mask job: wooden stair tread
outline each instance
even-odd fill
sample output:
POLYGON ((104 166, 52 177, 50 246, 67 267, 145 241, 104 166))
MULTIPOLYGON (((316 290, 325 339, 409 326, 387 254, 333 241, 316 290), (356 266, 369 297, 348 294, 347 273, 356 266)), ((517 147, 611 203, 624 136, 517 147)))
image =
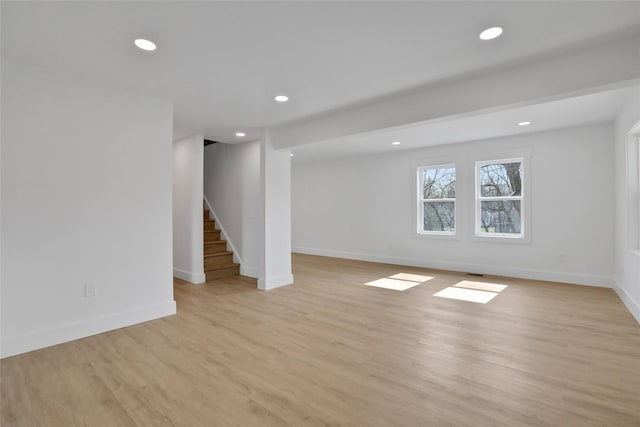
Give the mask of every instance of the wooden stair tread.
POLYGON ((206 277, 206 282, 214 281, 218 279, 222 279, 230 277, 239 277, 239 272, 240 266, 236 264, 236 266, 220 269, 205 271, 206 277))
POLYGON ((204 242, 204 245, 211 244, 218 244, 225 243, 226 245, 226 241, 224 240, 216 240, 212 241, 204 242))
POLYGON ((240 267, 240 264, 235 263, 231 263, 229 264, 225 264, 217 266, 206 268, 203 270, 206 272, 218 270, 228 269, 240 267))
POLYGON ((233 252, 229 251, 223 251, 225 252, 221 252, 206 254, 205 253, 204 258, 211 257, 216 257, 220 256, 233 255, 233 252))

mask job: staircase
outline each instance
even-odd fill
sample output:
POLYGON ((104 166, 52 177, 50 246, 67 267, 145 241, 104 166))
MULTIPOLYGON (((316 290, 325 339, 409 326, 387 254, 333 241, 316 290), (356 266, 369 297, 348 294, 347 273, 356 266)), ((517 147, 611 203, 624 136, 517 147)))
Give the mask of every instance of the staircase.
POLYGON ((204 228, 204 270, 207 282, 216 279, 224 278, 239 275, 239 268, 241 266, 233 261, 233 252, 227 250, 225 240, 221 240, 220 230, 216 229, 215 219, 210 219, 210 212, 207 208, 203 210, 204 228))

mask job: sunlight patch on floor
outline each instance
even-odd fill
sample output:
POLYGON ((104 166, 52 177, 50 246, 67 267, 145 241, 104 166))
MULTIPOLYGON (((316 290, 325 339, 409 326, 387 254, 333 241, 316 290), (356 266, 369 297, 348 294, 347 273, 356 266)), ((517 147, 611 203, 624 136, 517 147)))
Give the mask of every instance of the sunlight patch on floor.
POLYGON ((482 282, 464 280, 454 285, 455 287, 459 287, 479 290, 493 292, 500 292, 506 288, 507 288, 507 285, 503 285, 499 284, 482 282))
POLYGON ((421 275, 405 273, 398 273, 388 277, 394 279, 398 279, 403 280, 420 282, 421 283, 433 279, 433 277, 421 275))
POLYGON ((410 281, 393 279, 389 278, 383 278, 374 281, 365 283, 365 285, 370 286, 388 289, 400 291, 403 291, 412 287, 416 286, 420 284, 420 282, 416 282, 410 281))
POLYGON ((485 304, 489 302, 508 286, 499 284, 492 283, 463 280, 451 287, 446 288, 433 295, 433 296, 485 304))
POLYGON ((369 286, 394 290, 399 291, 404 291, 434 278, 433 277, 406 273, 398 273, 391 276, 365 283, 366 286, 369 286))
POLYGON ((485 304, 493 299, 498 293, 461 288, 449 287, 442 290, 435 294, 433 296, 440 297, 461 300, 465 301, 485 304))

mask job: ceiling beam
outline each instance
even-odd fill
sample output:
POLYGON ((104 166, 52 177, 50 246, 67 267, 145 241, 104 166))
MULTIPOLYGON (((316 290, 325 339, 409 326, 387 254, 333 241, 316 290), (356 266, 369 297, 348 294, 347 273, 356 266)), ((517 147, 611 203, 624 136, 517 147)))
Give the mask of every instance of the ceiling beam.
POLYGON ((361 134, 428 121, 435 121, 457 117, 466 117, 481 113, 494 112, 593 93, 609 89, 637 84, 640 80, 640 57, 637 50, 640 45, 640 33, 576 50, 557 52, 551 56, 530 58, 527 62, 509 64, 477 74, 451 79, 388 97, 366 104, 343 109, 289 124, 274 127, 270 132, 276 148, 289 148, 315 142, 333 140, 347 136, 361 134))

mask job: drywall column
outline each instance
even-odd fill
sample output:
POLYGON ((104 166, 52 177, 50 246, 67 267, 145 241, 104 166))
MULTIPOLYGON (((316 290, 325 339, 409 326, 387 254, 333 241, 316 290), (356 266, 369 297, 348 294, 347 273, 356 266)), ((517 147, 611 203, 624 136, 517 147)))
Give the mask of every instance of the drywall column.
POLYGON ((289 150, 275 150, 268 130, 264 130, 262 135, 261 142, 261 184, 263 229, 261 233, 261 265, 258 289, 267 290, 293 283, 293 277, 291 271, 291 171, 289 150))
POLYGON ((194 135, 173 143, 173 272, 174 276, 195 284, 205 282, 205 275, 203 269, 203 158, 204 154, 203 135, 194 135))

